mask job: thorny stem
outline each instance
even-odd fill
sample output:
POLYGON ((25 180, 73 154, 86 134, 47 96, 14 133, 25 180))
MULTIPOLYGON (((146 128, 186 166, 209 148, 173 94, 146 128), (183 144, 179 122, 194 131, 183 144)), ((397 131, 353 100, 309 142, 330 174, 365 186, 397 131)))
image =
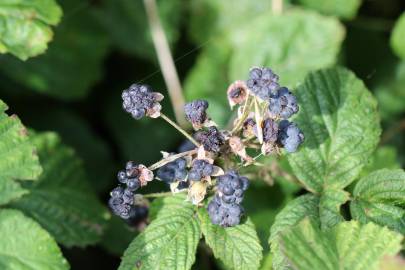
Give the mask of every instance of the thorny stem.
POLYGON ((156 169, 165 165, 175 160, 184 156, 195 154, 196 154, 198 150, 197 149, 193 149, 193 150, 188 151, 173 155, 172 155, 157 162, 153 164, 148 167, 149 170, 156 170, 156 169))
POLYGON ((271 2, 271 6, 272 12, 276 15, 278 15, 282 13, 283 7, 283 0, 272 0, 271 2))
POLYGON ((162 27, 158 12, 157 6, 155 0, 144 0, 145 9, 151 30, 152 39, 157 55, 159 63, 165 82, 167 86, 172 105, 174 110, 176 121, 183 127, 187 125, 187 122, 185 121, 183 109, 185 102, 182 92, 182 88, 180 82, 166 36, 162 27))
POLYGON ((165 114, 161 113, 160 116, 163 119, 171 125, 181 133, 189 140, 195 145, 198 147, 199 147, 199 143, 189 134, 183 129, 168 117, 165 114))

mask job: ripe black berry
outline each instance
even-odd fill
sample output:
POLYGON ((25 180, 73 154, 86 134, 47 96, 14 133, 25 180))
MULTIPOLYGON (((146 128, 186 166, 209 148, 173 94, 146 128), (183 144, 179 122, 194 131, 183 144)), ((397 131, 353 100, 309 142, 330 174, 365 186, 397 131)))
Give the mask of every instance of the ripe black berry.
POLYGON ((160 105, 158 102, 162 100, 163 96, 160 94, 152 92, 152 90, 149 86, 145 85, 133 84, 127 89, 123 91, 122 96, 123 102, 123 106, 124 110, 131 114, 134 119, 140 119, 146 115, 153 116, 156 112, 160 111, 160 105))
POLYGON ((296 98, 286 87, 283 87, 278 90, 276 94, 271 97, 269 101, 269 108, 270 116, 274 118, 276 117, 284 119, 286 119, 290 117, 294 114, 298 112, 299 108, 296 98))
POLYGON ((176 181, 182 181, 186 179, 187 175, 186 160, 183 158, 179 158, 161 167, 157 170, 157 177, 163 181, 168 184, 172 183, 176 181))
POLYGON ((249 74, 249 78, 247 81, 247 85, 253 94, 264 100, 268 100, 276 91, 279 87, 278 81, 278 77, 271 69, 267 68, 260 68, 256 67, 251 69, 249 74))
POLYGON ((192 167, 189 172, 189 176, 188 179, 194 181, 199 181, 203 178, 209 176, 213 174, 214 169, 213 165, 208 162, 205 160, 199 159, 195 159, 192 165, 192 167))
POLYGON ((288 153, 296 152, 298 147, 304 140, 304 136, 300 129, 299 129, 295 123, 289 122, 288 120, 284 120, 280 122, 279 126, 280 132, 279 131, 278 141, 285 149, 288 153))
POLYGON ((249 180, 245 177, 241 176, 234 170, 230 170, 223 175, 218 178, 217 186, 218 190, 214 198, 209 204, 207 208, 210 218, 213 224, 216 224, 224 227, 228 227, 238 225, 243 214, 243 208, 240 204, 243 199, 243 194, 249 186, 249 180))

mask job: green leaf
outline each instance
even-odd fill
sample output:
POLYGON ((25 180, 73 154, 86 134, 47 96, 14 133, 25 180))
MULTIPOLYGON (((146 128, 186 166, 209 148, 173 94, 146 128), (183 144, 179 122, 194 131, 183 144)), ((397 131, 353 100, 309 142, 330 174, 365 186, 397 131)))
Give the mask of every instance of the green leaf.
POLYGON ((8 202, 19 197, 28 191, 23 190, 18 182, 14 182, 14 180, 36 180, 42 171, 35 148, 29 140, 26 129, 16 115, 8 116, 5 112, 8 108, 4 102, 0 100, 0 138, 1 136, 0 147, 0 205, 8 202))
POLYGON ((10 205, 19 209, 36 220, 48 231, 53 235, 58 242, 66 246, 83 246, 95 243, 100 240, 106 224, 106 219, 109 215, 108 213, 95 196, 94 191, 88 184, 81 161, 77 158, 73 150, 61 144, 59 139, 54 133, 46 133, 38 135, 32 137, 37 148, 41 163, 43 165, 44 171, 38 181, 34 183, 24 185, 30 192, 10 205))
POLYGON ((11 57, 0 57, 0 67, 3 73, 28 88, 36 91, 56 98, 69 100, 83 98, 88 94, 92 87, 102 76, 102 65, 103 59, 107 52, 108 46, 108 40, 103 31, 102 27, 95 20, 92 16, 89 8, 79 9, 77 7, 83 5, 83 1, 77 0, 72 0, 68 1, 61 1, 62 6, 67 14, 72 14, 55 29, 55 39, 50 45, 46 54, 23 63, 11 57))
POLYGON ((20 184, 18 182, 14 181, 0 181, 0 205, 6 204, 13 200, 19 198, 23 195, 28 193, 28 190, 22 188, 20 184))
POLYGON ((199 44, 205 42, 213 36, 221 36, 226 35, 238 28, 255 17, 268 13, 271 9, 271 1, 232 0, 223 0, 219 1, 215 0, 195 0, 190 2, 190 13, 189 34, 194 41, 199 44), (232 6, 232 12, 229 12, 229 7, 232 6))
POLYGON ((326 189, 322 194, 320 198, 319 205, 319 214, 321 222, 321 228, 324 229, 331 228, 344 220, 340 212, 341 205, 348 201, 350 194, 342 190, 326 189))
MULTIPOLYGON (((152 59, 155 57, 155 51, 153 45, 149 26, 144 7, 143 1, 121 0, 105 0, 99 10, 96 10, 95 14, 100 22, 106 30, 115 46, 127 53, 134 54, 141 58, 152 59)), ((157 3, 159 15, 165 34, 168 40, 169 44, 173 45, 180 35, 180 26, 182 15, 183 4, 181 0, 174 0, 170 1, 158 0, 157 3)))
POLYGON ((280 248, 287 258, 290 264, 293 269, 308 270, 318 269, 329 270, 370 270, 377 269, 379 261, 386 255, 394 255, 401 249, 401 244, 402 236, 385 228, 380 227, 372 223, 361 226, 356 222, 342 222, 331 230, 323 233, 316 224, 311 223, 309 219, 305 219, 297 226, 281 234, 280 248))
POLYGON ((200 226, 196 218, 196 207, 186 200, 186 196, 180 195, 165 198, 161 209, 158 213, 156 219, 140 234, 136 237, 125 252, 119 270, 140 269, 190 269, 194 262, 197 245, 201 236, 201 231, 200 226))
POLYGON ((356 15, 359 8, 361 4, 362 0, 298 0, 304 6, 318 11, 327 15, 332 15, 337 16, 344 19, 353 19, 356 15))
POLYGON ((271 246, 271 250, 273 254, 273 265, 274 269, 289 269, 288 263, 286 260, 279 247, 279 236, 283 231, 287 230, 292 227, 299 223, 302 219, 308 218, 317 224, 320 224, 320 220, 318 208, 319 202, 319 197, 313 194, 307 194, 296 198, 288 203, 279 213, 276 217, 274 222, 270 230, 270 235, 269 242, 271 246))
POLYGON ((394 70, 386 76, 381 79, 373 89, 378 101, 380 114, 382 119, 386 121, 389 121, 401 115, 405 110, 405 93, 404 89, 405 81, 405 61, 395 63, 394 70))
POLYGON ((112 161, 112 152, 108 144, 103 138, 103 134, 94 130, 91 125, 90 120, 88 121, 83 117, 74 111, 65 109, 60 106, 56 108, 37 108, 33 111, 30 111, 29 115, 25 115, 24 119, 29 122, 31 127, 38 131, 56 131, 65 144, 74 148, 78 156, 83 160, 85 168, 92 186, 98 192, 104 192, 109 188, 111 188, 112 180, 116 175, 116 169, 115 165, 112 161), (42 115, 46 115, 45 119, 42 115))
POLYGON ((280 16, 269 14, 264 14, 252 20, 243 27, 233 33, 232 38, 234 54, 231 59, 230 68, 231 80, 242 79, 247 77, 249 69, 253 66, 267 66, 272 68, 280 77, 281 84, 291 87, 301 82, 308 72, 314 70, 333 65, 335 63, 344 35, 344 29, 337 19, 325 17, 310 11, 296 10, 292 10, 284 13, 280 16))
POLYGON ((63 257, 59 248, 54 240, 47 232, 31 219, 23 215, 20 211, 7 209, 2 209, 0 212, 0 268, 10 270, 50 270, 69 269, 69 265, 63 257))
POLYGON ((307 194, 298 197, 287 204, 279 213, 276 217, 274 223, 271 228, 271 232, 269 240, 270 243, 274 241, 281 232, 297 224, 302 220, 307 217, 313 221, 319 224, 320 222, 318 209, 319 201, 319 197, 313 194, 307 194))
MULTIPOLYGON (((250 219, 254 225, 262 247, 265 254, 269 251, 268 241, 270 234, 269 227, 273 224, 277 214, 292 197, 290 194, 284 194, 282 187, 277 183, 271 187, 260 178, 255 179, 253 176, 248 178, 252 180, 248 190, 244 194, 243 206, 246 214, 247 212, 250 219)), ((242 170, 240 174, 246 174, 242 170)), ((257 167, 251 169, 257 170, 257 167)))
POLYGON ((342 189, 352 182, 359 174, 377 145, 380 133, 379 119, 376 107, 376 102, 364 85, 353 73, 343 68, 334 68, 318 71, 310 74, 296 92, 298 100, 301 105, 299 114, 294 120, 302 130, 305 136, 305 141, 297 153, 288 155, 289 162, 298 179, 303 183, 308 190, 319 193, 326 188, 337 189, 342 189))
POLYGON ((387 169, 398 169, 402 166, 401 165, 398 160, 396 147, 391 146, 379 146, 373 154, 369 159, 368 163, 365 165, 362 171, 360 176, 362 177, 367 175, 375 171, 386 168, 387 169))
POLYGON ((34 180, 41 174, 42 170, 39 163, 35 148, 29 140, 27 134, 27 130, 16 115, 8 116, 5 112, 8 108, 4 102, 0 100, 0 135, 2 139, 0 145, 1 160, 0 165, 0 181, 5 181, 5 179, 11 179, 34 180))
POLYGON ((405 11, 399 18, 396 23, 392 31, 390 42, 393 50, 397 56, 405 60, 405 11))
POLYGON ((353 193, 354 199, 351 203, 350 207, 353 217, 363 223, 366 223, 371 221, 381 225, 387 226, 392 229, 405 234, 405 210, 403 207, 405 204, 405 172, 401 169, 393 170, 384 169, 374 172, 369 175, 364 177, 357 183, 353 193))
POLYGON ((248 219, 241 224, 234 227, 225 228, 212 224, 208 214, 205 208, 201 208, 198 212, 198 217, 201 224, 201 229, 205 238, 206 243, 209 245, 213 252, 215 257, 220 259, 223 264, 228 268, 237 270, 240 269, 246 270, 253 269, 258 269, 263 256, 262 253, 262 248, 253 223, 248 219))
POLYGON ((53 35, 51 27, 59 23, 62 13, 61 9, 54 0, 2 0, 0 4, 0 53, 10 53, 22 60, 35 56, 42 53, 46 50, 48 42, 52 40, 53 35))

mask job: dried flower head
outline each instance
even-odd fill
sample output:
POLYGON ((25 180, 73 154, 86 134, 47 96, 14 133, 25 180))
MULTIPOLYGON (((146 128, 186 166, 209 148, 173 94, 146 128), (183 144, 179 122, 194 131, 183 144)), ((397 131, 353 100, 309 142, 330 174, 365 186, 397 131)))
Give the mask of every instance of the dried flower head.
POLYGON ((201 202, 203 201, 207 192, 208 183, 204 181, 193 181, 190 185, 190 186, 188 194, 188 200, 192 202, 193 204, 197 205, 201 202))
POLYGON ((246 151, 246 148, 240 137, 234 136, 230 138, 229 138, 228 142, 232 152, 241 157, 241 158, 249 163, 253 162, 253 158, 248 155, 246 151))
POLYGON ((247 99, 248 95, 248 90, 246 85, 244 81, 237 80, 228 87, 227 92, 228 101, 231 107, 231 108, 237 104, 241 104, 247 99))

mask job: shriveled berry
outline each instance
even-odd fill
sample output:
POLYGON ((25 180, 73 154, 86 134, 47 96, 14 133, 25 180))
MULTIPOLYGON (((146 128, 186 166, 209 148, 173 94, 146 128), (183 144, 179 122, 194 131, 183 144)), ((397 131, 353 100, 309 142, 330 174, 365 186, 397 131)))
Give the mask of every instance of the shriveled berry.
POLYGON ((225 139, 221 132, 215 127, 213 126, 208 128, 208 130, 204 131, 198 131, 195 135, 196 140, 201 143, 206 151, 209 151, 215 153, 219 153, 220 151, 221 146, 225 144, 225 139))
POLYGON ((186 119, 194 125, 200 126, 207 120, 207 116, 206 111, 208 107, 208 102, 204 100, 195 100, 189 103, 188 103, 184 106, 184 110, 186 119))
POLYGON ((262 122, 263 140, 264 142, 269 143, 273 143, 277 141, 278 130, 278 126, 277 122, 269 118, 267 118, 262 122))
POLYGON ((127 188, 124 191, 124 192, 122 196, 123 199, 125 204, 133 204, 134 200, 134 193, 130 190, 127 188))
POLYGON ((111 197, 115 198, 119 198, 122 197, 123 193, 124 193, 124 189, 121 187, 118 187, 114 188, 111 192, 111 197))

